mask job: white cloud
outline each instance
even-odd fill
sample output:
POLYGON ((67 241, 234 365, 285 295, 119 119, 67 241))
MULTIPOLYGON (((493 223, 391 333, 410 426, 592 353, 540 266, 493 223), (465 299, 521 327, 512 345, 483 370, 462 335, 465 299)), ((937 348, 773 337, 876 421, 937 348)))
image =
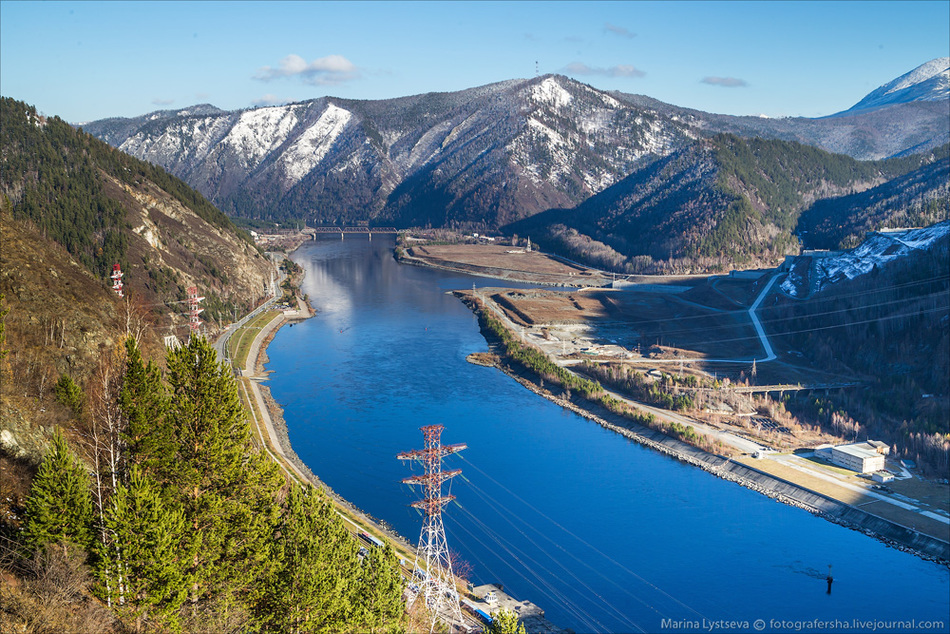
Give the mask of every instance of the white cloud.
POLYGON ((268 93, 257 99, 251 101, 252 106, 265 106, 278 105, 286 103, 286 100, 278 98, 276 95, 268 93))
POLYGON ((174 103, 174 99, 169 99, 159 98, 155 97, 151 103, 154 105, 165 106, 170 105, 174 103))
POLYGON ((298 77, 305 83, 313 85, 337 85, 360 77, 360 72, 358 67, 341 55, 331 55, 308 62, 300 56, 295 54, 291 54, 280 60, 277 68, 269 66, 261 67, 253 77, 258 80, 268 82, 276 79, 288 77, 298 77))
POLYGON ((701 82, 710 85, 714 85, 724 87, 744 87, 748 86, 747 82, 743 79, 730 77, 723 77, 707 76, 702 79, 701 82))
POLYGON ((609 23, 605 23, 604 28, 605 32, 620 36, 625 38, 630 39, 634 38, 637 34, 630 31, 626 28, 621 26, 614 25, 609 23))
POLYGON ((591 75, 611 77, 621 77, 636 78, 643 77, 647 74, 631 65, 616 65, 609 68, 592 67, 580 62, 573 62, 562 69, 565 73, 573 75, 591 75))

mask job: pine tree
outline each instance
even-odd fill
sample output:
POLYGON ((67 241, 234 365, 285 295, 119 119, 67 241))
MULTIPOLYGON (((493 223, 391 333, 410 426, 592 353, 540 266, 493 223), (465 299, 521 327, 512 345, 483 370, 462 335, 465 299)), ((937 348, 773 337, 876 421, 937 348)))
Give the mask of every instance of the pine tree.
POLYGON ((405 603, 402 597, 404 583, 397 556, 390 545, 386 544, 383 548, 371 548, 362 561, 355 602, 358 618, 354 620, 362 630, 374 632, 383 631, 389 632, 402 630, 405 622, 405 603))
POLYGON ((519 623, 517 615, 511 610, 503 609, 492 613, 492 621, 487 630, 488 634, 525 634, 525 627, 523 623, 519 623))
POLYGON ((251 590, 272 559, 270 537, 276 517, 275 495, 281 484, 276 465, 256 453, 251 446, 249 425, 228 365, 218 363, 215 349, 203 338, 195 337, 184 347, 169 353, 167 365, 171 395, 167 417, 176 450, 174 468, 168 477, 168 484, 181 504, 189 525, 188 553, 191 558, 189 574, 193 582, 191 597, 192 603, 214 596, 229 596, 251 590))
POLYGON ((24 530, 24 542, 29 549, 34 550, 48 544, 73 543, 87 550, 92 544, 93 534, 91 525, 93 513, 89 477, 87 472, 79 460, 69 449, 66 440, 58 429, 32 484, 30 493, 25 505, 26 515, 24 530))
POLYGON ((352 600, 356 585, 356 575, 359 568, 356 543, 342 525, 325 493, 310 486, 304 488, 294 483, 291 488, 278 531, 278 554, 279 568, 268 584, 268 590, 263 600, 264 612, 262 619, 269 631, 282 632, 339 631, 347 629, 352 617, 352 600))
POLYGON ((168 399, 159 368, 151 361, 144 363, 135 338, 129 337, 125 342, 127 354, 126 370, 119 399, 122 412, 127 422, 124 436, 127 447, 127 460, 129 467, 139 465, 143 472, 161 482, 165 482, 174 468, 175 450, 174 439, 166 419, 168 399))
MULTIPOLYGON (((97 575, 102 580, 110 571, 119 570, 124 581, 124 604, 120 605, 117 596, 107 597, 118 610, 134 620, 138 632, 143 627, 178 630, 177 612, 187 597, 189 582, 185 572, 189 562, 183 560, 181 546, 187 527, 183 512, 163 498, 158 487, 146 477, 138 467, 133 467, 129 474, 128 485, 120 484, 112 496, 106 526, 119 548, 104 548, 97 566, 97 575)), ((116 595, 114 584, 102 583, 97 590, 101 597, 108 592, 116 595)))

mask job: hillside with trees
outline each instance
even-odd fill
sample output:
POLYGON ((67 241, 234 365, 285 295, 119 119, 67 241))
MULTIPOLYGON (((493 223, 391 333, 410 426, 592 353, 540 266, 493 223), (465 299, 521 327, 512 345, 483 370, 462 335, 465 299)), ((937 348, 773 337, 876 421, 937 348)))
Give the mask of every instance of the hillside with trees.
POLYGON ((229 366, 218 363, 215 349, 201 337, 168 354, 163 373, 155 362, 144 360, 133 337, 101 363, 69 421, 72 443, 57 430, 37 471, 22 507, 2 522, 5 575, 15 574, 19 581, 0 585, 4 606, 0 616, 4 631, 184 631, 188 632, 397 631, 404 627, 405 615, 398 558, 388 546, 363 556, 323 491, 284 480, 276 464, 255 445, 229 366))
POLYGON ((828 432, 847 439, 875 438, 890 443, 896 455, 916 461, 927 473, 945 477, 950 464, 950 331, 950 240, 945 236, 928 249, 916 251, 853 279, 830 284, 804 301, 778 294, 776 304, 759 309, 759 315, 777 349, 796 350, 825 371, 862 382, 862 387, 786 404, 805 420, 815 420, 828 432))
POLYGON ((950 161, 947 145, 933 153, 935 160, 899 177, 863 192, 845 196, 817 201, 804 211, 799 220, 797 230, 807 248, 828 249, 846 249, 855 247, 868 232, 885 228, 925 227, 950 218, 950 161))
POLYGON ((785 255, 798 253, 799 243, 795 233, 801 212, 816 201, 867 190, 917 170, 932 182, 940 181, 939 167, 929 171, 923 169, 947 155, 947 145, 934 153, 897 159, 863 162, 792 142, 742 138, 721 133, 661 158, 647 162, 623 180, 573 209, 551 210, 505 227, 505 231, 530 236, 542 247, 586 263, 623 273, 646 273, 720 271, 735 267, 775 266, 785 255))
MULTIPOLYGON (((230 321, 236 312, 246 310, 264 297, 273 267, 240 229, 192 188, 155 166, 126 155, 55 117, 41 117, 31 105, 2 97, 0 105, 3 126, 0 130, 0 200, 9 222, 61 246, 67 254, 105 285, 115 263, 122 267, 124 285, 140 305, 148 308, 153 321, 170 326, 185 324, 181 309, 169 310, 186 298, 186 287, 197 284, 206 298, 204 319, 220 323, 230 321)), ((8 293, 8 301, 15 301, 18 293, 8 293)))
POLYGON ((187 186, 155 167, 125 156, 57 119, 41 117, 27 104, 2 100, 2 204, 0 208, 0 626, 0 632, 175 632, 398 631, 405 628, 402 580, 394 553, 386 547, 361 556, 325 492, 287 481, 253 438, 230 367, 218 363, 215 350, 201 336, 166 354, 162 335, 188 336, 181 302, 187 285, 195 284, 206 297, 208 329, 261 301, 274 267, 223 215, 187 186), (117 297, 107 276, 116 261, 126 274, 126 297, 117 297))

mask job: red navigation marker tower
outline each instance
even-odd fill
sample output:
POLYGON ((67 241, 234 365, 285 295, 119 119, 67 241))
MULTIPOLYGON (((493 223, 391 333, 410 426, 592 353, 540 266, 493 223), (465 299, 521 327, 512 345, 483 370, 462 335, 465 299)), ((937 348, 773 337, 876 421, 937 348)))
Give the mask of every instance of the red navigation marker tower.
POLYGON ((403 460, 419 460, 425 468, 425 474, 402 479, 402 483, 423 485, 425 491, 423 499, 413 503, 413 507, 421 509, 425 515, 413 570, 423 576, 420 591, 432 615, 433 626, 438 615, 445 609, 458 623, 462 623, 462 615, 441 513, 444 506, 456 497, 452 495, 442 495, 441 483, 461 473, 461 469, 442 471, 441 464, 443 457, 467 448, 467 444, 442 445, 440 438, 443 425, 428 425, 420 428, 424 435, 425 449, 400 453, 396 457, 403 460))
POLYGON ((113 282, 112 290, 120 297, 124 297, 122 280, 123 274, 119 264, 115 263, 113 267, 113 271, 111 275, 113 282))
POLYGON ((197 335, 200 328, 201 322, 199 315, 204 309, 199 307, 199 303, 205 299, 204 297, 199 297, 198 294, 197 286, 191 286, 187 288, 189 313, 189 323, 192 336, 197 335))

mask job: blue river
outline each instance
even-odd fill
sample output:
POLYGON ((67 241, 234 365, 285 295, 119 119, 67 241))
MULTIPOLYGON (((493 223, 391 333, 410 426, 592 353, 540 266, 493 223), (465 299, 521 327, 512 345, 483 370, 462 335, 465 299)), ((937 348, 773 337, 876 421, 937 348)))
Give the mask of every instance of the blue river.
POLYGON ((392 258, 393 239, 376 235, 307 243, 291 257, 307 271, 303 288, 319 313, 311 320, 281 329, 268 349, 272 396, 284 407, 292 446, 317 476, 350 502, 390 525, 413 544, 418 540, 422 517, 410 505, 422 492, 400 481, 422 469, 397 459, 397 453, 423 446, 421 425, 443 424, 442 443, 467 443, 468 449, 445 459, 445 468, 461 468, 463 473, 444 488, 458 498, 443 512, 449 544, 466 566, 472 583, 500 583, 512 596, 538 604, 553 623, 576 632, 749 631, 947 631, 950 626, 950 571, 675 460, 638 445, 537 396, 497 370, 468 364, 467 354, 488 349, 473 314, 447 290, 500 285, 497 281, 402 265, 392 258), (825 590, 829 564, 835 581, 830 595, 825 590))

